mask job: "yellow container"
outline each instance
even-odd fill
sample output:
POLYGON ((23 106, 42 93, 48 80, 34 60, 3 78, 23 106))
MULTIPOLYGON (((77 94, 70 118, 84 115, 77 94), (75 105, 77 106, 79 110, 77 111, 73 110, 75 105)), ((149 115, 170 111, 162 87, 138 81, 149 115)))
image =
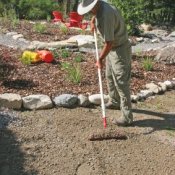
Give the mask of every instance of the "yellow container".
POLYGON ((28 51, 24 51, 22 55, 21 61, 22 59, 23 62, 30 63, 36 63, 40 61, 41 61, 41 59, 38 53, 36 52, 28 51))

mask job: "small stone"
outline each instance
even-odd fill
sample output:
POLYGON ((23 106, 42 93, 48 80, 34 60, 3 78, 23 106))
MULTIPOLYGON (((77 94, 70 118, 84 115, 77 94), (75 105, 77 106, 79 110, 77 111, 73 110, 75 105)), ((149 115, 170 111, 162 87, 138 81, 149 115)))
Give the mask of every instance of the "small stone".
MULTIPOLYGON (((95 94, 90 96, 89 95, 89 100, 92 104, 99 105, 101 104, 101 94, 95 94)), ((104 95, 104 103, 107 103, 109 99, 109 96, 108 95, 104 95)))
POLYGON ((88 97, 85 96, 81 94, 78 96, 79 101, 79 105, 83 107, 88 107, 90 105, 90 101, 89 101, 88 97))
POLYGON ((173 88, 173 83, 172 82, 167 80, 167 81, 164 82, 164 83, 167 87, 168 88, 170 89, 173 88))

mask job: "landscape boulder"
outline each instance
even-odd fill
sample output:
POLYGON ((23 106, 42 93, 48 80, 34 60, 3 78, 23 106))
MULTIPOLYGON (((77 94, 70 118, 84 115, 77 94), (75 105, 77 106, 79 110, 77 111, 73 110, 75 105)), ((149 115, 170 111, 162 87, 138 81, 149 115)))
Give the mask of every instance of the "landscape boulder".
POLYGON ((23 102, 23 107, 26 109, 34 110, 41 109, 48 109, 53 107, 53 104, 49 96, 40 94, 36 95, 30 95, 22 98, 23 102))
POLYGON ((162 88, 161 90, 161 87, 153 83, 148 83, 147 85, 146 83, 146 88, 152 92, 156 94, 159 94, 157 93, 161 92, 162 88))
POLYGON ((3 93, 5 94, 0 94, 0 107, 3 107, 13 109, 21 109, 22 103, 22 99, 20 95, 19 94, 7 93, 3 93))
POLYGON ((174 85, 173 82, 167 80, 167 81, 164 82, 164 83, 167 87, 169 89, 173 88, 174 85))
POLYGON ((82 107, 86 107, 90 106, 90 102, 87 96, 80 94, 78 97, 79 101, 79 105, 82 107))
MULTIPOLYGON (((94 94, 89 96, 89 100, 92 104, 99 105, 101 104, 101 95, 99 94, 94 94)), ((108 95, 104 95, 104 102, 107 103, 109 99, 109 96, 108 95)))
POLYGON ((150 90, 142 90, 138 93, 139 99, 145 99, 153 95, 153 92, 150 90))
POLYGON ((77 95, 67 94, 63 94, 61 95, 60 95, 54 98, 53 101, 55 103, 56 107, 61 107, 72 108, 78 106, 79 102, 78 96, 77 95))
POLYGON ((160 50, 156 57, 155 56, 155 61, 160 62, 166 64, 175 64, 175 47, 172 43, 170 46, 165 47, 161 49, 160 50))

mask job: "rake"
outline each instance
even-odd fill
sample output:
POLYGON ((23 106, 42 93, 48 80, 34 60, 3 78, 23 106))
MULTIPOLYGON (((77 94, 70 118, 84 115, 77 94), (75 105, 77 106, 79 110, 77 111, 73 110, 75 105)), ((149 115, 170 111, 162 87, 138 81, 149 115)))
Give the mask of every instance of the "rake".
MULTIPOLYGON (((88 139, 91 141, 98 141, 114 139, 119 140, 119 139, 122 140, 126 140, 128 138, 124 133, 117 131, 112 131, 108 132, 105 130, 106 131, 101 132, 97 132, 92 134, 93 135, 90 135, 88 139)), ((98 68, 99 87, 100 87, 101 103, 102 114, 103 124, 104 128, 106 129, 107 125, 106 116, 105 106, 104 99, 102 83, 101 70, 102 69, 98 68)), ((95 43, 96 53, 96 59, 98 62, 99 58, 98 50, 97 39, 97 34, 95 30, 94 32, 95 43)))

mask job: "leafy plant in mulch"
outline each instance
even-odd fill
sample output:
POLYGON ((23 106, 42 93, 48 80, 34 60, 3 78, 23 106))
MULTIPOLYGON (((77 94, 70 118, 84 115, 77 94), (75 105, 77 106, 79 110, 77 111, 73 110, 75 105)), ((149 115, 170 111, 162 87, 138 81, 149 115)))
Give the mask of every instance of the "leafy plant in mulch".
POLYGON ((69 51, 65 49, 62 49, 61 52, 61 57, 64 58, 68 58, 70 55, 69 51))
POLYGON ((40 33, 45 33, 47 29, 46 25, 41 23, 36 23, 35 25, 34 23, 33 29, 35 32, 40 33))
POLYGON ((59 28, 61 33, 65 35, 67 35, 69 31, 68 27, 67 26, 63 24, 64 25, 60 25, 59 28))
POLYGON ((143 58, 142 67, 143 65, 144 70, 148 71, 152 71, 153 69, 153 62, 152 58, 146 57, 147 58, 143 58))
POLYGON ((82 74, 80 66, 81 65, 75 62, 71 63, 73 64, 66 62, 65 62, 61 63, 61 65, 62 69, 66 71, 67 73, 67 79, 76 84, 80 83, 82 79, 82 74))
POLYGON ((79 54, 75 56, 74 60, 75 62, 79 62, 79 63, 83 61, 84 59, 82 54, 79 54))

